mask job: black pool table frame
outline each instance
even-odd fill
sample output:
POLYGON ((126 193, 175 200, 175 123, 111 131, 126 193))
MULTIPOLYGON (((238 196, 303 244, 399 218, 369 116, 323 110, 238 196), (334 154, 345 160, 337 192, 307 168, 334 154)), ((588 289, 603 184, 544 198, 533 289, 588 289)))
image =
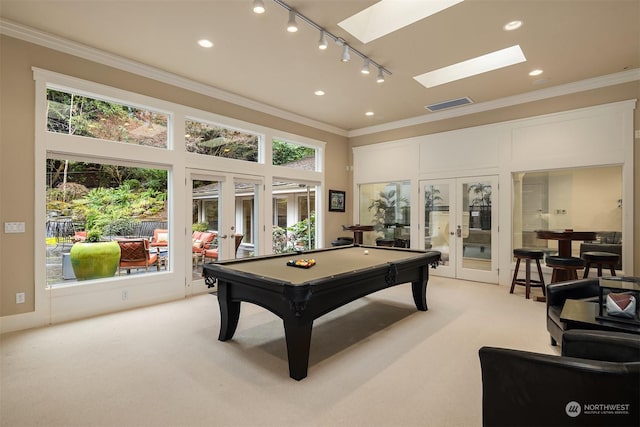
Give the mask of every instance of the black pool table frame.
MULTIPOLYGON (((239 263, 250 262, 259 259, 278 257, 284 260, 291 258, 292 254, 272 255, 204 264, 204 277, 210 287, 217 281, 217 293, 221 317, 221 325, 218 340, 223 341, 231 340, 236 330, 239 319, 241 301, 248 302, 261 306, 283 319, 289 366, 290 378, 301 380, 307 376, 311 337, 313 321, 323 315, 350 302, 377 291, 400 284, 411 282, 414 302, 418 310, 427 312, 426 289, 429 275, 428 270, 430 265, 435 267, 440 259, 440 252, 361 246, 362 249, 374 250, 407 251, 407 258, 341 274, 314 280, 296 285, 271 278, 234 270, 226 267, 239 263)), ((340 250, 346 247, 308 251, 294 257, 311 258, 319 256, 321 252, 340 250)))

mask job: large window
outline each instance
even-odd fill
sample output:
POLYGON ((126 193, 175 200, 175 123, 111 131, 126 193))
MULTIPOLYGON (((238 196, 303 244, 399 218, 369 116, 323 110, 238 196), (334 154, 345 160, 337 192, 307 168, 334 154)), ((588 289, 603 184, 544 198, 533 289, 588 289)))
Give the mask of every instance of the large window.
MULTIPOLYGON (((284 156, 285 163, 301 161, 313 169, 284 167, 263 160, 273 158, 272 143, 279 131, 135 93, 34 68, 36 94, 35 147, 36 177, 35 229, 40 242, 35 253, 36 311, 50 321, 64 320, 177 298, 190 294, 209 291, 200 276, 203 261, 214 262, 216 253, 198 253, 196 232, 220 231, 223 245, 214 240, 209 249, 220 249, 220 259, 271 253, 271 229, 263 222, 271 203, 264 202, 265 180, 276 176, 295 183, 294 193, 284 195, 285 202, 274 215, 274 224, 281 224, 285 230, 299 223, 305 226, 294 229, 300 235, 311 230, 311 245, 315 246, 315 191, 323 182, 321 167, 324 143, 292 135, 282 135, 277 141, 300 141, 285 147, 296 158, 284 156), (72 248, 117 245, 115 260, 123 254, 123 239, 146 241, 150 249, 144 253, 153 255, 149 267, 122 269, 119 261, 115 271, 95 279, 81 279, 73 269, 72 248), (297 181, 313 183, 308 204, 305 190, 297 181), (310 228, 301 222, 310 220, 310 228), (193 222, 193 232, 187 229, 193 222), (94 245, 91 240, 102 241, 94 245)), ((90 264, 103 265, 104 255, 90 264)))
POLYGON ((622 166, 604 167, 578 168, 547 171, 513 173, 514 193, 513 222, 514 226, 513 247, 538 247, 547 250, 551 253, 557 251, 557 242, 537 239, 536 230, 557 230, 572 229, 576 231, 596 231, 596 242, 573 241, 572 256, 579 256, 587 246, 591 250, 598 248, 603 251, 621 254, 622 248, 621 232, 622 228, 622 166))
POLYGON ((94 278, 103 278, 120 273, 119 267, 111 270, 113 274, 99 273, 94 277, 77 275, 78 268, 90 269, 90 265, 78 267, 78 263, 93 263, 98 267, 106 263, 104 254, 98 252, 95 258, 77 259, 80 244, 90 242, 90 246, 98 247, 100 242, 112 242, 126 240, 147 240, 147 251, 150 255, 147 263, 142 262, 135 268, 125 269, 129 273, 141 273, 159 271, 161 266, 166 268, 168 236, 167 219, 167 170, 127 167, 106 163, 80 162, 57 158, 48 158, 46 163, 47 191, 47 203, 46 207, 47 285, 67 284, 94 278), (165 244, 160 245, 157 230, 163 230, 165 244))
POLYGON ((51 132, 102 139, 112 141, 162 148, 167 148, 168 115, 154 111, 80 95, 67 91, 47 89, 47 130, 51 132))
POLYGON ((364 233, 364 244, 392 245, 406 247, 410 245, 409 237, 410 233, 410 185, 409 181, 363 184, 359 185, 359 208, 361 225, 373 225, 375 233, 364 233))
POLYGON ((272 249, 274 253, 278 253, 312 249, 316 248, 316 187, 310 184, 279 180, 273 182, 273 195, 272 200, 274 215, 274 221, 272 230, 272 249))
POLYGON ((187 151, 206 155, 254 162, 258 162, 260 157, 259 148, 259 137, 255 135, 239 130, 201 122, 188 119, 185 123, 185 142, 187 151))
POLYGON ((288 142, 278 139, 273 139, 272 143, 273 151, 273 165, 281 166, 298 169, 313 171, 317 170, 316 159, 317 149, 299 144, 288 142))

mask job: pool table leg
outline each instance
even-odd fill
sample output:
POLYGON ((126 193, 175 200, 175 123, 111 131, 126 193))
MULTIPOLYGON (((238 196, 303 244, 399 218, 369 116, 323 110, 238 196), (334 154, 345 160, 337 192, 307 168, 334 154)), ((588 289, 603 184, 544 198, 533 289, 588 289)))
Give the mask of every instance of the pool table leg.
POLYGON ((423 281, 416 281, 412 282, 412 289, 413 297, 416 307, 420 311, 427 311, 428 309, 426 299, 426 294, 427 280, 423 281))
POLYGON ((313 321, 302 323, 296 318, 290 320, 284 319, 283 321, 284 325, 287 350, 289 367, 290 377, 298 381, 304 379, 307 375, 310 349, 310 345, 313 321))
POLYGON ((225 341, 232 338, 236 330, 238 324, 240 312, 240 301, 231 301, 228 290, 228 284, 219 280, 218 283, 218 290, 217 295, 220 309, 221 319, 221 325, 218 339, 221 341, 225 341))

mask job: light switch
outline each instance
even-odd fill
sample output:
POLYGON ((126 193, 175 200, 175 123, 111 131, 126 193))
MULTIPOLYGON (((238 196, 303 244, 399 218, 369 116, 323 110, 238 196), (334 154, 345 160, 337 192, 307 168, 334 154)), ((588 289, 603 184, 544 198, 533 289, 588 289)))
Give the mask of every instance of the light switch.
POLYGON ((5 222, 4 225, 4 229, 5 233, 24 233, 25 231, 25 223, 23 222, 5 222))

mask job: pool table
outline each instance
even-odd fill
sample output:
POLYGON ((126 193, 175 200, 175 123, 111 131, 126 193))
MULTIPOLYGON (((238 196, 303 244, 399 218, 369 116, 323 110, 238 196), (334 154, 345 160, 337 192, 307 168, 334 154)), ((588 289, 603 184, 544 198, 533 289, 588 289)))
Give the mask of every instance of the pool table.
POLYGON ((217 295, 220 307, 221 325, 218 339, 222 341, 231 340, 238 325, 241 301, 249 302, 263 307, 283 319, 289 366, 290 377, 299 381, 307 376, 308 364, 313 321, 326 313, 373 292, 403 283, 411 282, 414 301, 418 310, 427 311, 426 292, 429 265, 436 266, 440 258, 440 252, 370 246, 352 245, 304 252, 262 256, 204 264, 204 277, 210 287, 217 281, 217 295), (316 264, 307 269, 287 265, 289 261, 294 261, 299 259, 314 259, 316 264))

